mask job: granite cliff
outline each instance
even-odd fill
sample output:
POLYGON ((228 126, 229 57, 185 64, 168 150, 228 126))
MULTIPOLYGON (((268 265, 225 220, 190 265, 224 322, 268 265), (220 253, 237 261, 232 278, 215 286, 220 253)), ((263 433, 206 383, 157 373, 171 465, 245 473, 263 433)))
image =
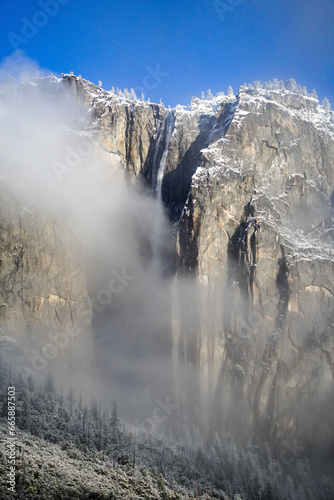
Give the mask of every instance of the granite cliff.
MULTIPOLYGON (((170 222, 170 247, 158 257, 164 266, 163 278, 169 288, 170 325, 161 332, 169 338, 162 346, 165 358, 173 362, 174 393, 180 408, 206 431, 225 430, 244 442, 250 439, 269 442, 272 448, 287 442, 294 453, 316 448, 323 454, 333 454, 334 418, 334 265, 333 261, 334 133, 333 114, 320 105, 315 95, 279 84, 241 86, 237 94, 210 96, 206 99, 193 98, 191 105, 168 110, 163 106, 135 100, 129 93, 108 92, 78 77, 64 74, 61 80, 52 79, 52 85, 67 89, 86 115, 82 127, 92 143, 98 145, 108 180, 108 164, 124 172, 127 184, 144 184, 148 196, 156 195, 170 222)), ((76 246, 69 235, 58 246, 59 230, 43 215, 20 214, 17 202, 6 191, 2 203, 1 327, 12 336, 28 338, 32 327, 37 331, 42 323, 47 329, 60 328, 79 312, 81 299, 91 293, 89 281, 86 285, 84 266, 78 265, 76 246), (66 274, 73 276, 70 281, 63 279, 66 274)), ((144 245, 147 259, 155 255, 152 241, 144 245)))

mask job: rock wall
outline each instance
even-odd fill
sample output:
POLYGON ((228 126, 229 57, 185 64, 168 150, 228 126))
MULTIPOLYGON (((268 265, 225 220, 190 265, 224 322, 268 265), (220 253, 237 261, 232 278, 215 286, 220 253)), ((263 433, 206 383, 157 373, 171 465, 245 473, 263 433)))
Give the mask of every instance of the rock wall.
POLYGON ((333 450, 333 357, 334 309, 333 270, 333 162, 334 144, 333 125, 314 99, 283 92, 252 91, 242 88, 236 99, 234 115, 227 132, 202 151, 201 162, 192 178, 190 190, 179 225, 178 250, 181 265, 191 276, 197 289, 198 319, 199 329, 189 337, 194 344, 193 359, 187 360, 198 365, 203 420, 210 422, 213 428, 227 429, 244 441, 250 436, 268 440, 272 444, 294 442, 299 450, 312 446, 333 450))
POLYGON ((228 430, 245 442, 249 437, 265 439, 273 446, 279 442, 292 442, 300 449, 315 445, 330 450, 333 444, 334 400, 333 367, 334 300, 333 279, 333 253, 334 131, 332 115, 326 112, 312 95, 303 96, 284 89, 270 90, 242 87, 237 96, 218 96, 210 100, 193 99, 192 107, 177 106, 173 112, 173 131, 166 145, 166 109, 145 103, 126 103, 122 97, 107 96, 114 104, 107 104, 104 97, 91 104, 103 146, 112 154, 120 156, 124 166, 138 176, 143 175, 154 188, 164 151, 167 147, 161 190, 163 201, 175 229, 176 270, 171 287, 173 299, 172 327, 174 367, 178 397, 183 408, 192 409, 195 420, 208 429, 228 430), (184 283, 191 283, 185 294, 184 283))
MULTIPOLYGON (((168 269, 172 309, 171 328, 172 352, 165 353, 174 361, 175 390, 181 409, 210 433, 216 429, 228 431, 243 442, 252 439, 268 440, 273 448, 279 443, 292 442, 299 449, 319 447, 324 453, 332 453, 334 430, 334 342, 334 271, 333 254, 334 128, 332 114, 325 111, 313 96, 295 93, 283 88, 274 90, 242 86, 237 95, 220 95, 208 100, 193 99, 190 107, 178 106, 172 110, 105 91, 77 77, 65 75, 59 85, 70 87, 86 112, 85 129, 93 140, 102 146, 107 161, 126 170, 129 182, 137 176, 160 197, 172 223, 174 252, 168 269)), ((28 332, 46 322, 52 329, 71 322, 87 292, 82 270, 75 262, 72 241, 60 244, 59 235, 49 220, 39 223, 29 214, 20 215, 9 199, 3 203, 1 236, 3 252, 1 274, 2 295, 1 324, 13 332, 28 332), (34 272, 39 277, 30 285, 34 272), (69 274, 73 276, 70 282, 63 277, 69 274)))
POLYGON ((91 329, 91 321, 92 313, 85 280, 85 270, 81 257, 81 250, 71 230, 41 212, 21 199, 7 186, 2 186, 0 197, 0 241, 1 255, 0 278, 0 326, 2 334, 15 340, 25 356, 25 362, 20 361, 23 367, 33 374, 53 371, 61 380, 63 376, 81 372, 84 368, 86 373, 93 372, 93 363, 91 329))

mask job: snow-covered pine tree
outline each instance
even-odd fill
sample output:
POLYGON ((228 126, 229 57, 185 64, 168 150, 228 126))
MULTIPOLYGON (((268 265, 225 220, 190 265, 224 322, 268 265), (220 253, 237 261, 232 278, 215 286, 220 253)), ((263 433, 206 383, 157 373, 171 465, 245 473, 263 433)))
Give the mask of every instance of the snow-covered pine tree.
POLYGON ((273 84, 273 90, 280 90, 281 88, 281 82, 276 78, 275 78, 272 80, 273 84))
POLYGON ((314 99, 318 100, 318 96, 315 90, 313 88, 312 93, 313 94, 311 94, 313 98, 316 98, 314 99))
POLYGON ((111 414, 110 423, 111 430, 112 442, 113 444, 118 443, 119 439, 120 426, 120 422, 116 401, 115 402, 114 400, 113 407, 111 414))
POLYGON ((229 86, 227 90, 227 95, 229 96, 233 96, 234 94, 234 92, 232 86, 229 86))
POLYGON ((297 92, 298 90, 298 88, 296 80, 292 78, 290 78, 285 82, 285 86, 286 90, 288 90, 292 92, 297 92))
POLYGON ((91 415, 93 419, 97 422, 99 417, 99 410, 98 405, 95 399, 93 399, 91 403, 90 412, 91 415))
POLYGON ((50 394, 55 394, 56 392, 54 378, 51 372, 49 372, 44 386, 45 392, 49 393, 50 394))
POLYGON ((70 414, 72 417, 73 413, 73 409, 75 404, 75 394, 73 389, 72 386, 69 390, 67 398, 67 402, 69 409, 70 414))
POLYGON ((331 110, 331 105, 327 97, 325 97, 322 102, 321 104, 324 109, 327 112, 325 113, 329 113, 331 110))

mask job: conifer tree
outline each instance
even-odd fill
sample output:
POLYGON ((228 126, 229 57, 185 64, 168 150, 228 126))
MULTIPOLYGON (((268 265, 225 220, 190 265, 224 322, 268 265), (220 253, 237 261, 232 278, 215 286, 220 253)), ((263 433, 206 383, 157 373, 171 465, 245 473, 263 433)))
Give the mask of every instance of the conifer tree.
POLYGON ((322 102, 322 106, 326 112, 327 113, 329 113, 331 110, 331 105, 327 97, 325 97, 322 102))
POLYGON ((229 96, 233 96, 234 94, 234 92, 232 86, 229 86, 227 90, 227 95, 229 96))

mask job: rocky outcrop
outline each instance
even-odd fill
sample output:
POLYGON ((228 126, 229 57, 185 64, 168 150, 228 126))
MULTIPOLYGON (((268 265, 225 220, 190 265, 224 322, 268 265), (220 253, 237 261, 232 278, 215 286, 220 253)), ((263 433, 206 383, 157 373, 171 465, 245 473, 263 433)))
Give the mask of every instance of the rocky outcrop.
POLYGON ((106 158, 115 166, 123 168, 136 176, 149 180, 152 184, 152 167, 156 153, 156 139, 162 123, 168 111, 161 105, 149 104, 139 101, 131 102, 110 92, 105 91, 86 81, 74 76, 64 75, 63 80, 66 89, 70 91, 82 108, 87 111, 86 127, 91 133, 91 138, 99 143, 107 154, 106 158))

